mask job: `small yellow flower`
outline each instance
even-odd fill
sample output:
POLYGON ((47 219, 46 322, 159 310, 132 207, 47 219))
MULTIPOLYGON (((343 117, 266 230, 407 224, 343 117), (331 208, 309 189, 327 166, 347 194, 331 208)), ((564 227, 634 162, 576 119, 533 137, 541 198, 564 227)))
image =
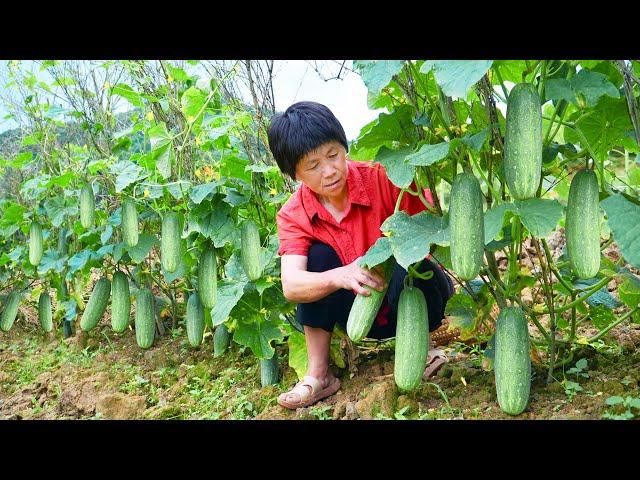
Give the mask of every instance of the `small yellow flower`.
POLYGON ((270 193, 270 195, 275 196, 277 194, 277 190, 275 188, 271 188, 270 193))
POLYGON ((154 115, 152 111, 149 111, 146 115, 146 119, 149 121, 153 121, 154 119, 154 115))
POLYGON ((107 89, 111 88, 111 86, 110 81, 109 83, 108 81, 104 83, 103 88, 103 89, 107 90, 107 89))
POLYGON ((196 145, 201 145, 202 143, 202 139, 201 141, 200 137, 196 137, 195 141, 196 145))
POLYGON ((273 283, 273 281, 274 281, 272 276, 267 276, 266 279, 267 283, 273 283))
POLYGON ((187 118, 188 122, 190 123, 194 122, 195 118, 193 115, 189 115, 187 118))
POLYGON ((577 343, 583 345, 588 345, 589 343, 586 337, 582 336, 577 339, 577 343))
POLYGON ((174 82, 174 79, 170 74, 167 79, 168 83, 170 83, 170 84, 174 82))
POLYGON ((143 194, 144 198, 145 198, 149 197, 150 193, 148 189, 145 189, 143 194))
POLYGON ((259 313, 263 315, 266 315, 267 313, 267 312, 266 308, 262 308, 259 313))
POLYGON ((195 174, 197 178, 201 178, 202 174, 201 170, 200 169, 196 169, 195 172, 195 174))

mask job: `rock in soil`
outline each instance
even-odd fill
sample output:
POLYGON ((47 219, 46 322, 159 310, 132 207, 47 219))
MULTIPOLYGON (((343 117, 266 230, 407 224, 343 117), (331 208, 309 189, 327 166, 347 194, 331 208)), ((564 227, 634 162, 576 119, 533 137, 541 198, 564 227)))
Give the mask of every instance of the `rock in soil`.
POLYGON ((375 419, 377 414, 380 413, 387 417, 392 417, 395 409, 395 405, 398 393, 394 380, 392 379, 386 381, 373 384, 366 397, 356 403, 355 408, 360 418, 365 419, 375 419))
POLYGON ((100 413, 104 419, 123 420, 127 420, 139 418, 146 408, 146 401, 145 397, 139 396, 130 396, 117 392, 107 394, 100 397, 97 402, 95 408, 96 413, 100 413))

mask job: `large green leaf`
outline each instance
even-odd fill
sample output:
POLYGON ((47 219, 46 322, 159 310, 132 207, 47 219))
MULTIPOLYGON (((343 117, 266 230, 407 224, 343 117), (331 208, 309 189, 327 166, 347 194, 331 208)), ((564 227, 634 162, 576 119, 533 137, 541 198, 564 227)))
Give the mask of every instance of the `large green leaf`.
POLYGON ((600 305, 589 308, 589 314, 592 322, 598 329, 602 329, 614 322, 616 318, 612 310, 603 305, 600 305))
POLYGON ((492 65, 493 61, 479 60, 429 60, 424 63, 420 70, 423 73, 433 70, 436 81, 443 91, 446 96, 465 98, 469 89, 482 78, 492 65))
MULTIPOLYGON (((392 146, 393 142, 398 142, 405 145, 410 145, 417 136, 415 125, 413 125, 414 110, 412 106, 408 105, 401 105, 390 113, 380 113, 377 120, 371 123, 371 127, 364 134, 360 135, 356 142, 350 147, 350 154, 365 150, 371 155, 375 155, 380 147, 384 145, 388 147, 392 146)), ((363 160, 370 160, 374 157, 366 158, 361 158, 358 156, 354 157, 363 160)))
POLYGON ((200 90, 194 87, 189 87, 183 94, 181 98, 181 109, 185 117, 189 123, 193 123, 197 121, 201 121, 202 117, 201 113, 204 111, 205 103, 207 99, 207 95, 200 90))
POLYGON ((74 172, 70 170, 61 175, 52 177, 45 185, 48 188, 57 185, 63 187, 69 186, 76 176, 74 172))
POLYGON ((360 261, 360 265, 370 269, 380 264, 388 259, 392 254, 391 244, 388 238, 383 236, 378 239, 375 244, 371 246, 367 252, 360 261))
POLYGON ((27 152, 23 152, 16 155, 13 160, 8 164, 15 169, 22 169, 33 160, 33 156, 32 152, 28 151, 27 152))
MULTIPOLYGON (((523 81, 523 74, 527 68, 527 62, 523 60, 495 60, 492 66, 494 70, 498 70, 500 74, 500 78, 504 81, 508 81, 516 84, 523 81)), ((492 83, 497 84, 499 80, 497 75, 493 75, 492 83)))
POLYGON ((385 168, 388 177, 394 184, 400 188, 405 188, 409 187, 414 177, 415 171, 415 167, 409 165, 405 162, 405 158, 412 150, 408 147, 398 150, 392 150, 384 146, 379 149, 374 161, 382 164, 385 168))
POLYGON ((91 250, 82 250, 71 257, 68 262, 69 268, 69 274, 73 273, 84 268, 86 264, 98 258, 97 253, 91 250))
POLYGON ((130 86, 126 84, 121 83, 112 87, 111 92, 112 94, 117 95, 124 98, 128 101, 135 107, 142 107, 144 104, 139 94, 133 90, 130 86))
POLYGON ((377 97, 381 90, 389 84, 393 76, 399 73, 404 65, 404 61, 400 60, 376 60, 368 61, 364 60, 354 61, 354 66, 359 70, 363 81, 367 87, 369 92, 373 97, 377 97))
POLYGON ((75 199, 66 196, 56 196, 45 200, 44 207, 48 217, 54 227, 60 227, 67 217, 75 217, 78 213, 78 206, 75 199))
POLYGON ((233 340, 238 343, 246 346, 250 348, 255 356, 261 359, 267 359, 272 357, 275 351, 271 344, 272 341, 282 341, 284 336, 279 327, 280 321, 270 318, 265 320, 254 318, 252 319, 238 319, 238 328, 234 331, 233 340))
POLYGON ((600 202, 600 204, 607 214, 608 224, 612 232, 616 243, 627 262, 636 268, 640 268, 640 206, 637 205, 627 200, 620 194, 616 194, 600 202))
POLYGON ((307 371, 308 363, 308 359, 305 335, 293 329, 287 340, 288 348, 288 363, 290 367, 294 369, 299 379, 303 378, 307 371))
POLYGON ((65 263, 68 258, 65 254, 65 256, 60 255, 60 252, 56 250, 47 250, 42 257, 38 266, 38 275, 46 275, 46 273, 50 271, 54 271, 57 273, 61 273, 65 267, 65 263))
POLYGON ((557 200, 533 198, 531 199, 495 205, 485 213, 485 243, 487 244, 494 240, 502 230, 504 215, 507 212, 512 212, 518 216, 527 230, 537 237, 544 238, 552 232, 556 227, 563 213, 563 207, 557 200))
POLYGON ((243 295, 244 289, 248 282, 221 280, 217 285, 217 298, 216 303, 211 312, 212 320, 212 324, 214 327, 226 321, 229 315, 240 299, 243 295))
POLYGON ((155 162, 156 168, 161 175, 163 179, 168 179, 171 175, 171 167, 173 163, 174 157, 172 145, 171 143, 167 143, 152 150, 152 157, 155 162))
POLYGON ((449 321, 449 328, 453 329, 454 328, 459 327, 461 332, 461 337, 468 338, 474 330, 477 307, 473 299, 468 295, 461 293, 456 293, 447 302, 445 313, 449 321))
POLYGON ((449 236, 448 219, 431 215, 426 212, 421 212, 415 215, 411 216, 402 211, 398 212, 386 219, 380 228, 384 232, 389 232, 389 239, 394 257, 401 266, 406 269, 412 264, 423 259, 429 253, 430 245, 434 243, 444 245, 449 245, 449 236))
POLYGON ((127 247, 126 249, 129 255, 134 263, 139 263, 143 261, 155 245, 159 245, 159 242, 155 235, 145 234, 140 234, 138 239, 138 243, 133 247, 127 247))
MULTIPOLYGON (((602 161, 607 160, 609 150, 623 140, 627 131, 633 128, 629 116, 625 99, 616 99, 606 96, 601 98, 596 107, 588 114, 583 116, 577 121, 576 126, 583 133, 594 152, 597 160, 602 161)), ((579 144, 583 147, 587 147, 576 132, 569 128, 565 128, 564 135, 566 141, 575 144, 579 144)))
POLYGON ((606 95, 617 98, 620 96, 617 89, 608 79, 604 74, 583 69, 578 72, 575 76, 571 78, 571 85, 574 91, 584 95, 587 105, 591 107, 596 105, 601 96, 606 95))
POLYGON ((204 236, 213 239, 215 248, 220 248, 229 243, 233 244, 237 233, 235 223, 233 219, 230 215, 230 207, 226 204, 220 204, 215 209, 206 215, 194 218, 190 214, 190 228, 192 221, 192 217, 195 222, 196 227, 204 236))
POLYGON ((190 192, 190 197, 194 204, 199 205, 212 191, 213 193, 220 184, 220 182, 213 181, 211 182, 195 186, 190 192))
POLYGON ((571 103, 577 104, 575 93, 569 80, 560 78, 558 79, 549 79, 545 85, 545 92, 546 98, 557 101, 564 100, 571 103))
POLYGON ((10 236, 18 230, 21 222, 22 222, 24 213, 26 208, 16 203, 9 202, 0 219, 0 234, 6 237, 10 236))
MULTIPOLYGON (((620 299, 623 303, 631 308, 635 308, 640 305, 640 278, 635 275, 627 269, 623 267, 617 277, 618 284, 618 288, 617 292, 620 299)), ((637 311, 632 318, 635 323, 640 323, 640 311, 637 311)))
POLYGON ((428 166, 443 160, 449 154, 450 142, 442 142, 437 144, 425 144, 416 152, 411 154, 406 157, 406 162, 411 165, 418 166, 428 166))
POLYGON ((116 176, 116 193, 120 192, 128 186, 138 180, 143 169, 131 161, 125 160, 126 161, 121 161, 112 165, 110 170, 112 174, 116 176))

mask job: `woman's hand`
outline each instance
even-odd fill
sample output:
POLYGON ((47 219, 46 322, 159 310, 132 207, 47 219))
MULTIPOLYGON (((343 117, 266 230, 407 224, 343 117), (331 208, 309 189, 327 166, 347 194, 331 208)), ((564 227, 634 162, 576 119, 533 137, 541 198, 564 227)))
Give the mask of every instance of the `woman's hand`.
POLYGON ((364 284, 379 291, 383 291, 386 286, 384 279, 378 272, 358 266, 358 262, 363 257, 359 257, 348 265, 336 269, 338 274, 337 282, 340 287, 345 289, 354 291, 354 293, 369 296, 370 292, 364 288, 364 284))

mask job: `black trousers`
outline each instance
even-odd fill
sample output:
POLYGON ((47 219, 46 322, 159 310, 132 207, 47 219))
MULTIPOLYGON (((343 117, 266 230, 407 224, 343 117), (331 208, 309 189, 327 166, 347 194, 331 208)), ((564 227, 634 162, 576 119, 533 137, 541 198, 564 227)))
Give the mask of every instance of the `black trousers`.
MULTIPOLYGON (((297 305, 296 318, 300 324, 332 332, 337 322, 345 330, 348 316, 356 295, 350 290, 341 289, 315 302, 309 303, 302 303, 297 305)), ((434 276, 429 280, 414 279, 413 285, 422 291, 427 303, 429 323, 429 330, 433 331, 441 325, 447 300, 454 294, 453 284, 448 275, 436 264, 428 260, 423 260, 418 266, 417 270, 421 273, 433 270, 434 276)), ((387 309, 387 324, 380 325, 377 318, 366 337, 378 339, 390 338, 395 336, 397 321, 397 310, 399 298, 407 272, 404 268, 396 264, 390 280, 388 290, 380 310, 387 309)), ((311 272, 322 272, 343 266, 337 254, 333 248, 323 243, 315 243, 309 248, 307 270, 311 272)))

